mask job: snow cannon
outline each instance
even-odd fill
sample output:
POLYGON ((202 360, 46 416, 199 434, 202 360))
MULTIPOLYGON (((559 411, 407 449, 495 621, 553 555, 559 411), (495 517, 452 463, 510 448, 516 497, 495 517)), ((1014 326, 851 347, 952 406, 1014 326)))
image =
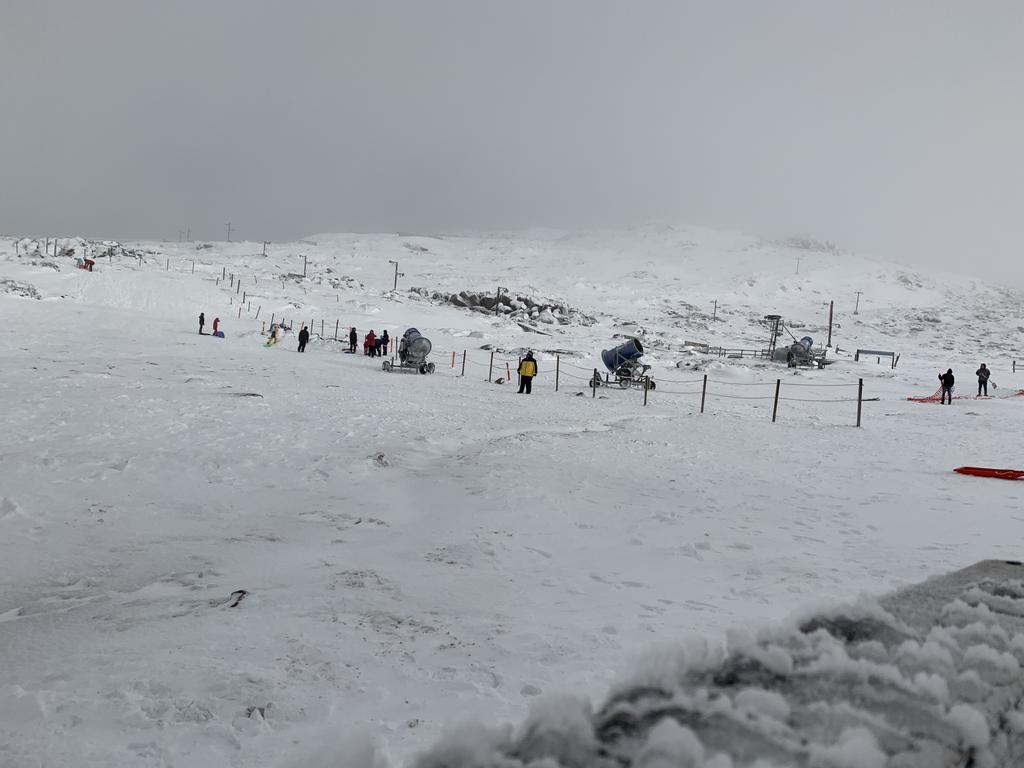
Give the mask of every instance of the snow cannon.
POLYGON ((382 370, 386 372, 397 370, 416 372, 423 374, 434 373, 435 365, 427 361, 427 357, 432 349, 431 341, 425 337, 416 328, 408 328, 398 343, 398 352, 399 362, 397 366, 390 361, 383 362, 382 370))
POLYGON ((628 364, 638 362, 643 354, 643 347, 639 340, 635 339, 630 340, 612 349, 602 351, 601 356, 602 360, 609 371, 615 371, 622 366, 628 364))
POLYGON ((803 347, 805 351, 809 352, 813 346, 813 341, 812 337, 804 336, 798 341, 799 345, 803 347))
MULTIPOLYGON (((651 366, 642 364, 641 359, 644 350, 640 341, 635 338, 630 340, 612 349, 601 351, 601 357, 604 364, 614 377, 619 387, 624 389, 648 387, 653 390, 656 383, 646 374, 651 366)), ((605 386, 608 382, 596 374, 590 381, 591 387, 605 386)))

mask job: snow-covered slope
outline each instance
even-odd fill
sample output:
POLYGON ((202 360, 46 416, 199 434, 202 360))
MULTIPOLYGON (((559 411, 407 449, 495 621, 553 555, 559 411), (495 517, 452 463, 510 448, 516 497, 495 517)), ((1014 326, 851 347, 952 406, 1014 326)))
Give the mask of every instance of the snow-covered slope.
POLYGON ((717 633, 736 623, 777 620, 811 599, 877 592, 986 557, 1019 555, 1019 486, 952 475, 963 464, 1021 466, 1017 443, 1024 398, 958 401, 950 408, 907 402, 905 396, 934 392, 937 372, 953 365, 967 395, 977 362, 989 362, 1001 396, 1024 387, 1024 374, 1010 372, 1020 320, 1021 294, 948 275, 920 274, 803 241, 783 244, 691 228, 650 227, 628 232, 467 236, 329 235, 289 244, 225 244, 131 243, 116 247, 59 241, 96 258, 95 272, 75 269, 71 256, 33 256, 32 242, 0 240, 0 390, 5 406, 0 458, 0 766, 344 765, 344 739, 363 729, 399 764, 434 741, 443 723, 460 719, 519 720, 535 695, 563 688, 598 698, 628 656, 691 631, 717 633), (689 354, 683 342, 761 349, 768 335, 759 318, 774 311, 823 343, 829 300, 836 301, 836 362, 821 372, 689 354), (331 337, 339 331, 417 327, 434 342, 434 376, 384 374, 377 360, 343 354, 331 337), (507 291, 576 310, 594 322, 528 322, 546 335, 528 332, 508 316, 453 307, 407 291, 412 286, 434 293, 507 291), (642 392, 586 388, 597 354, 626 334, 643 337, 658 386, 644 408, 642 392), (497 378, 527 347, 538 351, 541 373, 529 398, 487 381, 492 350, 497 378), (296 324, 312 320, 315 337, 305 355, 295 354, 294 331, 278 347, 264 348, 261 325, 282 316, 296 324), (845 353, 860 346, 902 353, 896 370, 845 353), (224 340, 196 334, 198 312, 221 319, 224 340), (854 430, 856 382, 865 384, 864 427, 854 430), (773 425, 771 396, 780 377, 783 399, 773 425), (710 378, 705 414, 698 413, 703 373, 710 378))

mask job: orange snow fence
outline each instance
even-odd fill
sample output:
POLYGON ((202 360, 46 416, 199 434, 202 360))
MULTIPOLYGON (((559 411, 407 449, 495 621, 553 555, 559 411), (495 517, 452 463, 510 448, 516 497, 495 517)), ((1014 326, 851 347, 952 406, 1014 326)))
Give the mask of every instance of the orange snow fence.
MULTIPOLYGON (((942 392, 941 387, 933 394, 928 396, 918 397, 907 397, 907 401, 922 403, 939 403, 942 398, 942 392)), ((966 399, 997 399, 996 395, 990 396, 953 395, 953 399, 961 400, 966 399)), ((1024 396, 1024 390, 1018 390, 1003 396, 999 396, 999 399, 1024 396)))
POLYGON ((1018 480, 1024 478, 1024 471, 1020 470, 1003 469, 999 469, 979 467, 959 467, 954 469, 954 472, 967 475, 1012 480, 1018 480))

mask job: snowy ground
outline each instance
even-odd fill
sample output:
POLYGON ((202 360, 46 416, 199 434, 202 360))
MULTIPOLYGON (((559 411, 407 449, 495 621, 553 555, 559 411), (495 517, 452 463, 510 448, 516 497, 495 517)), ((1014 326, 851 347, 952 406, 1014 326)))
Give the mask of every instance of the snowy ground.
POLYGON ((0 279, 33 285, 43 300, 0 294, 0 391, 5 405, 0 457, 0 766, 259 766, 344 764, 343 738, 364 730, 401 765, 452 720, 518 721, 538 694, 565 689, 600 697, 621 668, 653 642, 777 619, 810 602, 888 589, 988 557, 1020 557, 1022 486, 953 475, 962 464, 1019 467, 1024 397, 958 401, 950 408, 904 400, 934 391, 938 371, 953 365, 967 395, 978 362, 987 361, 1003 395, 1024 387, 1024 373, 1010 373, 1022 295, 1012 290, 701 230, 661 229, 567 237, 549 233, 462 238, 330 236, 273 248, 266 258, 254 244, 143 244, 145 259, 99 259, 96 273, 74 270, 70 258, 16 258, 11 240, 0 241, 0 279), (820 341, 829 298, 837 299, 837 343, 901 351, 898 369, 845 357, 821 372, 682 355, 684 339, 747 348, 764 346, 759 316, 777 310, 820 341), (377 362, 316 339, 301 357, 290 334, 278 348, 263 348, 259 329, 269 313, 332 327, 419 328, 435 343, 435 376, 383 374, 377 362), (526 333, 509 321, 390 293, 391 258, 401 261, 402 283, 442 291, 508 289, 561 300, 597 318, 595 326, 554 326, 549 337, 526 333), (600 391, 594 400, 584 381, 597 351, 640 327, 659 386, 643 408, 641 392, 600 391), (530 399, 487 381, 486 343, 510 359, 527 346, 540 350, 541 374, 530 399), (727 400, 715 394, 769 396, 781 375, 783 397, 849 400, 856 388, 789 385, 865 383, 864 428, 854 429, 855 404, 784 401, 773 425, 770 400, 727 400), (241 275, 250 306, 237 317, 239 294, 214 280, 223 270, 241 275), (195 334, 199 310, 221 318, 226 340, 195 334), (715 383, 702 416, 695 383, 706 371, 715 383), (553 349, 566 352, 560 392, 553 389, 553 349), (308 279, 279 279, 302 270, 302 254, 309 256, 308 279), (858 289, 866 292, 857 317, 849 305, 858 289), (722 321, 707 317, 717 297, 722 321))

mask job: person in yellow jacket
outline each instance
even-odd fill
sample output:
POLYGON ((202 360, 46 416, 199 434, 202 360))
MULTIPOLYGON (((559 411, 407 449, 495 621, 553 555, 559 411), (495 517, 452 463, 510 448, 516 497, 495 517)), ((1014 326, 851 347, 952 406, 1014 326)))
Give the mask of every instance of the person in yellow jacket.
POLYGON ((537 362, 533 356, 532 352, 528 352, 525 357, 521 360, 518 370, 520 381, 519 394, 530 394, 532 387, 532 380, 537 374, 537 362))

